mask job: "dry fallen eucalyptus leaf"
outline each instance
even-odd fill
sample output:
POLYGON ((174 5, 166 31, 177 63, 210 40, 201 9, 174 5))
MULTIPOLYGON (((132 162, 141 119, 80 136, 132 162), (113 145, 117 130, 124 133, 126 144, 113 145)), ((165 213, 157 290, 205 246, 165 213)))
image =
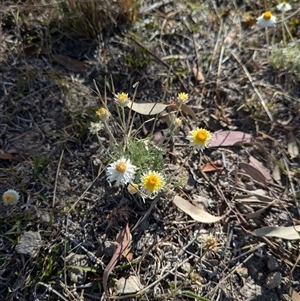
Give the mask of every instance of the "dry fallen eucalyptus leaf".
POLYGON ((252 135, 251 134, 247 134, 243 132, 239 131, 223 131, 215 133, 214 134, 212 140, 210 144, 210 147, 214 147, 223 146, 221 147, 228 146, 233 146, 239 143, 251 143, 252 139, 252 135))
POLYGON ((87 70, 87 65, 84 63, 76 59, 69 57, 65 55, 59 54, 52 54, 52 57, 54 61, 61 65, 68 70, 72 71, 73 72, 83 72, 87 70))
POLYGON ((206 173, 209 172, 219 171, 223 170, 224 167, 222 163, 215 162, 215 163, 213 162, 211 163, 206 163, 205 165, 201 166, 201 170, 206 173))
POLYGON ((197 206, 192 204, 188 201, 184 199, 179 196, 175 196, 173 200, 173 203, 180 209, 190 216, 195 220, 199 222, 206 223, 214 223, 221 220, 222 219, 228 214, 226 213, 225 215, 221 216, 214 216, 197 206))
POLYGON ((203 83, 205 82, 205 78, 202 72, 195 67, 193 67, 193 74, 195 78, 199 83, 203 83))
POLYGON ((293 288, 290 288, 289 292, 291 299, 291 301, 300 301, 300 294, 296 292, 293 288))
POLYGON ((270 175, 268 171, 263 165, 262 163, 255 158, 251 156, 249 158, 250 165, 252 166, 261 172, 265 178, 265 180, 269 182, 270 181, 272 181, 272 177, 270 175))
POLYGON ((261 228, 254 231, 251 233, 255 236, 264 237, 268 236, 271 237, 276 237, 289 240, 299 240, 300 238, 300 225, 295 225, 297 226, 281 227, 276 227, 272 226, 266 227, 261 228))
POLYGON ((160 113, 164 111, 168 106, 168 105, 160 103, 143 103, 129 102, 127 106, 127 107, 132 109, 134 111, 142 115, 155 115, 160 113))
POLYGON ((109 293, 107 284, 109 275, 111 271, 112 271, 119 260, 124 251, 126 250, 132 238, 128 224, 126 224, 126 227, 120 231, 118 235, 116 240, 118 244, 118 246, 115 251, 110 261, 106 267, 103 273, 103 289, 108 300, 109 298, 109 293))
POLYGON ((251 165, 246 163, 241 162, 240 164, 239 162, 239 168, 243 169, 247 175, 248 175, 253 179, 258 182, 265 184, 266 184, 266 179, 262 173, 257 169, 251 165))

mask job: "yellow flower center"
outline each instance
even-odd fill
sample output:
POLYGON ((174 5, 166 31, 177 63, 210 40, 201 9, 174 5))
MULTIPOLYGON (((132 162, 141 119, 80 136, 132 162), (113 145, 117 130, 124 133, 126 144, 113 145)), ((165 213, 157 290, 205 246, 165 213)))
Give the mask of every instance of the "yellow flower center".
POLYGON ((9 203, 13 202, 14 201, 14 197, 11 195, 6 195, 6 202, 9 203))
POLYGON ((188 94, 183 92, 180 92, 178 95, 178 100, 181 102, 186 102, 188 99, 188 94))
POLYGON ((96 115, 101 115, 105 113, 106 111, 106 109, 102 107, 103 108, 99 108, 96 113, 98 114, 96 115))
POLYGON ((268 11, 264 13, 263 18, 265 20, 269 21, 271 19, 272 15, 273 14, 269 11, 268 11))
POLYGON ((199 140, 199 143, 203 143, 207 140, 209 135, 207 131, 205 130, 200 130, 196 133, 196 137, 195 137, 198 142, 199 140))
POLYGON ((150 185, 155 185, 157 183, 157 179, 158 180, 156 175, 151 175, 153 176, 150 176, 149 180, 148 180, 150 185))
POLYGON ((127 167, 126 162, 118 162, 115 167, 115 168, 118 172, 123 173, 125 172, 127 167))
POLYGON ((128 94, 123 92, 122 92, 119 97, 120 101, 124 102, 128 97, 128 94))

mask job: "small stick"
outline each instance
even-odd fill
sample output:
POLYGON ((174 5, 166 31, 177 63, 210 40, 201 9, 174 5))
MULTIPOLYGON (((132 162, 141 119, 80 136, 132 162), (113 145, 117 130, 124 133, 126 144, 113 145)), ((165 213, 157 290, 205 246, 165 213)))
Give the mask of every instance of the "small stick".
POLYGON ((55 181, 54 185, 54 189, 52 203, 52 207, 56 206, 55 205, 56 195, 57 185, 58 177, 59 173, 62 160, 64 153, 64 149, 62 149, 59 160, 56 173, 55 181))

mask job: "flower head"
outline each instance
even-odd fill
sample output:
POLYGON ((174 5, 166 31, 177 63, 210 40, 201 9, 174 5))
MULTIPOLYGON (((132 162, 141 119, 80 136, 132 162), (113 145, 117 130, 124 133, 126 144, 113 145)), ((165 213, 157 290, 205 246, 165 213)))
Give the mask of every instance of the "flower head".
POLYGON ((128 93, 121 92, 123 93, 118 93, 114 95, 114 99, 117 105, 121 106, 122 107, 126 107, 130 101, 130 98, 128 97, 128 93))
POLYGON ((173 122, 175 128, 179 127, 179 125, 180 127, 182 123, 182 119, 180 118, 175 118, 173 122))
POLYGON ((260 26, 264 28, 267 27, 274 27, 276 23, 276 17, 272 15, 273 14, 269 11, 267 11, 259 17, 257 19, 257 24, 260 26))
POLYGON ((121 159, 110 164, 107 168, 107 178, 109 182, 111 182, 116 181, 116 185, 131 183, 134 179, 135 174, 136 166, 132 165, 129 159, 125 159, 123 156, 121 159))
POLYGON ((102 107, 100 108, 96 111, 97 116, 98 115, 100 119, 100 120, 105 121, 107 121, 108 117, 109 119, 110 114, 108 110, 103 107, 102 107))
POLYGON ((207 252, 216 252, 218 247, 218 242, 216 237, 212 235, 204 235, 197 238, 201 241, 201 245, 204 251, 207 252))
POLYGON ((277 4, 277 9, 280 11, 284 12, 288 11, 292 9, 291 5, 285 1, 283 2, 278 5, 277 4))
POLYGON ((103 123, 101 122, 91 122, 89 129, 89 131, 93 134, 97 134, 103 127, 103 123))
POLYGON ((184 92, 179 92, 181 93, 178 93, 177 99, 180 104, 186 104, 189 100, 189 96, 188 94, 184 92))
POLYGON ((187 138, 190 142, 192 146, 195 146, 197 150, 202 150, 206 147, 208 147, 209 143, 210 143, 212 138, 212 134, 208 130, 201 128, 197 128, 197 129, 190 131, 187 137, 187 138))
POLYGON ((5 205, 14 205, 18 202, 19 198, 19 193, 16 191, 12 189, 8 189, 10 190, 5 191, 3 195, 2 196, 3 201, 5 205))
POLYGON ((141 184, 143 189, 148 195, 155 194, 156 194, 163 189, 162 188, 165 186, 165 181, 163 176, 159 173, 154 171, 149 171, 142 176, 141 180, 141 184))
POLYGON ((130 183, 127 188, 127 189, 130 194, 134 194, 138 192, 138 184, 132 183, 130 183))

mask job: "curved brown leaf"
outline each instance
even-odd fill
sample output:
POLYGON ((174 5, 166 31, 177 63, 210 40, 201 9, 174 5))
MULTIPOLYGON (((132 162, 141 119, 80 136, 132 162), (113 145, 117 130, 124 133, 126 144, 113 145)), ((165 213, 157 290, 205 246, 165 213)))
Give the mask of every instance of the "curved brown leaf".
POLYGON ((256 181, 261 183, 266 184, 266 179, 262 173, 256 168, 249 164, 241 162, 240 164, 239 162, 239 168, 243 169, 247 175, 248 175, 254 179, 256 181))
POLYGON ((109 293, 107 285, 109 275, 114 268, 120 258, 122 254, 127 248, 132 238, 128 224, 126 224, 126 227, 120 231, 118 235, 116 241, 117 239, 118 246, 115 251, 110 261, 106 267, 103 273, 103 288, 106 296, 109 301, 109 293))
POLYGON ((88 66, 84 63, 76 59, 69 57, 65 55, 59 54, 53 54, 52 57, 54 61, 61 65, 68 70, 75 72, 82 72, 86 71, 87 67, 88 66))
POLYGON ((258 170, 262 173, 266 180, 267 181, 272 181, 272 178, 269 173, 267 169, 266 169, 262 163, 255 158, 251 156, 249 158, 249 163, 258 170))

